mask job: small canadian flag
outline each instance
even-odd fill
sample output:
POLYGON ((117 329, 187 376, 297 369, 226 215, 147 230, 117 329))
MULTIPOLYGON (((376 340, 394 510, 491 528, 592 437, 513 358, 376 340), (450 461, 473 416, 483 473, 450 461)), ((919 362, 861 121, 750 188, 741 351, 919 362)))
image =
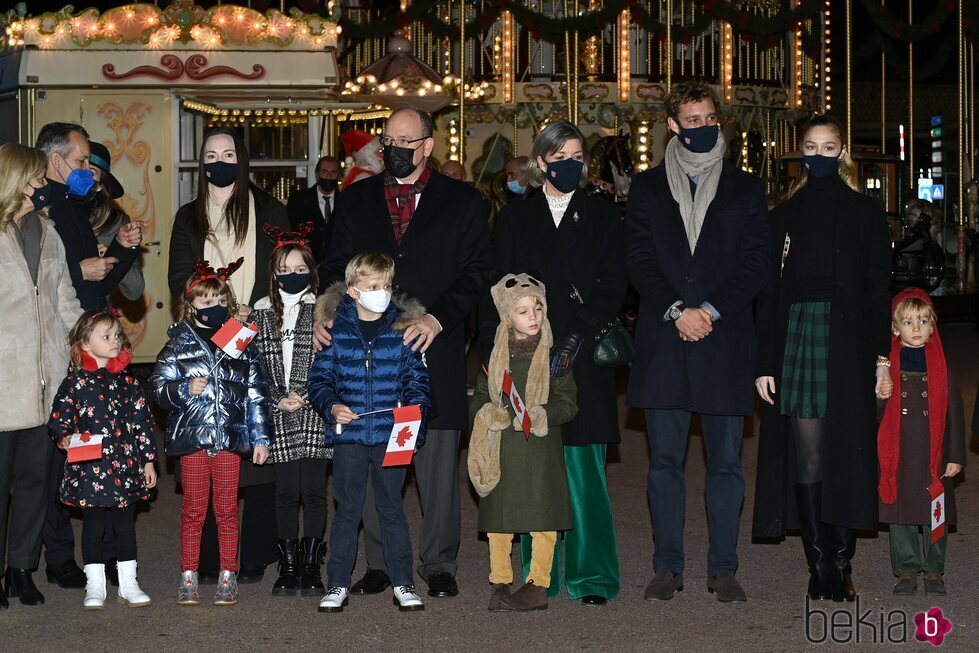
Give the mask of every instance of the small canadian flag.
POLYGON ((931 544, 934 545, 945 535, 946 516, 945 511, 945 499, 944 486, 941 480, 937 480, 930 485, 928 489, 931 500, 930 508, 931 522, 931 544))
POLYGON ((67 463, 76 463, 102 459, 102 446, 103 434, 76 433, 71 436, 67 453, 67 463))
POLYGON ((517 419, 521 424, 526 439, 530 438, 531 421, 526 409, 525 405, 521 398, 511 377, 509 371, 504 371, 502 386, 502 394, 508 397, 517 419))
POLYGON ((228 356, 237 359, 241 357, 248 345, 258 333, 258 327, 253 323, 244 324, 231 317, 210 339, 228 356))
POLYGON ((382 462, 382 467, 403 466, 410 464, 414 453, 421 424, 421 411, 419 405, 411 405, 393 409, 394 425, 387 445, 385 457, 382 462))

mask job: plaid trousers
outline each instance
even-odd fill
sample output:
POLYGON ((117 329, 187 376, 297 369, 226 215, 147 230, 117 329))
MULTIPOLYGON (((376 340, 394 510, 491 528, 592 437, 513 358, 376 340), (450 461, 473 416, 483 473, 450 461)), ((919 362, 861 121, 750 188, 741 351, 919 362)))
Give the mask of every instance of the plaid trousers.
POLYGON ((237 556, 239 541, 239 526, 237 502, 241 458, 232 452, 222 451, 215 456, 210 456, 203 450, 181 457, 181 481, 183 489, 183 498, 181 506, 180 539, 181 569, 197 571, 199 562, 202 525, 203 526, 213 485, 213 508, 218 534, 220 569, 237 572, 238 567, 237 556))

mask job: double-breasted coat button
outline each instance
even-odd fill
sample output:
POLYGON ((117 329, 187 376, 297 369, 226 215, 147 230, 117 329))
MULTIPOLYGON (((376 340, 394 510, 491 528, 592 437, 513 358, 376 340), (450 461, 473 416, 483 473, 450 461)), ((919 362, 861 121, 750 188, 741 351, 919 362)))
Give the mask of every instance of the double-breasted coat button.
POLYGON ((902 380, 903 381, 907 381, 908 379, 907 375, 902 374, 901 378, 902 380))
POLYGON ((922 397, 928 397, 928 394, 927 390, 922 392, 922 397))
POLYGON ((902 408, 902 415, 907 415, 908 413, 908 409, 906 408, 902 408))
POLYGON ((928 410, 924 410, 922 411, 924 416, 928 416, 929 412, 928 410))
POLYGON ((902 398, 906 398, 908 396, 906 391, 902 391, 901 396, 902 398))

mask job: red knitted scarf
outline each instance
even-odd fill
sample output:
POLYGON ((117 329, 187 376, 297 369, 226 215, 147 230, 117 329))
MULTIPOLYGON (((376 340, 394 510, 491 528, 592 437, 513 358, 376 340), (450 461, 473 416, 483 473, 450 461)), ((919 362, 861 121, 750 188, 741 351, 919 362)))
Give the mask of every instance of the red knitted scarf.
MULTIPOLYGON (((878 452, 880 471, 878 493, 884 504, 893 504, 897 499, 897 476, 900 450, 901 398, 900 354, 902 347, 900 339, 894 335, 889 358, 891 362, 891 377, 894 383, 893 395, 887 403, 878 434, 878 452)), ((929 469, 933 482, 939 479, 941 457, 947 410, 948 392, 947 365, 937 327, 924 347, 927 369, 928 416, 930 433, 930 452, 929 469)), ((934 310, 930 297, 919 288, 908 288, 898 293, 892 300, 892 313, 902 301, 912 298, 922 299, 934 310)))

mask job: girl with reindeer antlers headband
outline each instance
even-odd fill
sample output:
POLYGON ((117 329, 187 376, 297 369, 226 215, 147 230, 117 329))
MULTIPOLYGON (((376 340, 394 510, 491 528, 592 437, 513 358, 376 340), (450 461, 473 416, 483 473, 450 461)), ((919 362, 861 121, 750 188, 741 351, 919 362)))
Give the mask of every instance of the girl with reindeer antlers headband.
POLYGON ((198 259, 181 295, 178 311, 179 320, 168 332, 170 339, 158 356, 150 384, 158 405, 169 411, 165 450, 168 456, 181 458, 181 479, 183 487, 180 533, 181 578, 178 593, 178 604, 195 606, 200 602, 198 569, 202 529, 207 512, 210 490, 213 486, 213 511, 217 524, 220 565, 218 589, 213 601, 214 605, 232 605, 238 602, 237 572, 239 532, 237 502, 241 457, 248 457, 255 465, 262 465, 268 457, 270 442, 269 405, 265 367, 256 347, 248 345, 239 358, 218 355, 212 337, 237 309, 237 300, 228 278, 242 266, 241 258, 216 271, 207 261, 198 259))
POLYGON ((275 435, 269 459, 276 469, 275 501, 279 562, 279 574, 271 593, 278 596, 322 596, 325 592, 321 572, 325 548, 324 536, 327 517, 327 464, 334 451, 324 443, 325 423, 308 404, 307 378, 313 362, 313 323, 318 284, 317 266, 310 245, 313 223, 305 222, 294 233, 267 225, 264 231, 275 245, 268 266, 268 295, 257 302, 252 317, 259 329, 256 342, 269 372, 269 392, 272 405, 272 424, 275 435), (303 538, 299 537, 299 503, 303 506, 303 538))

